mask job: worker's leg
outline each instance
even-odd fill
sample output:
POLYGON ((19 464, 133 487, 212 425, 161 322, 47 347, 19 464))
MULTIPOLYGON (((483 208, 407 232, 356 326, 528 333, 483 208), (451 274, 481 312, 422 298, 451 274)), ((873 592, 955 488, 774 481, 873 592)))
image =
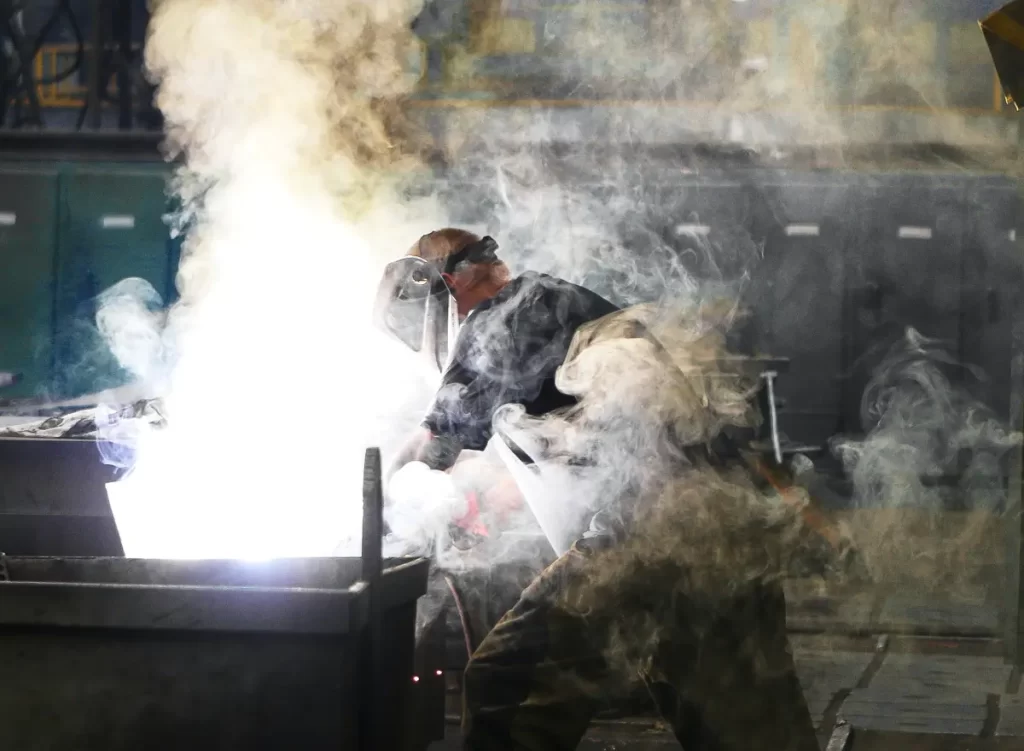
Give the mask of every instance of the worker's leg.
POLYGON ((708 620, 692 611, 693 605, 680 603, 679 622, 660 644, 647 682, 663 716, 673 725, 677 738, 688 751, 819 751, 811 719, 796 673, 786 631, 784 594, 780 585, 757 585, 708 620))
POLYGON ((607 668, 582 619, 558 605, 566 588, 580 585, 585 553, 577 547, 551 565, 528 587, 515 607, 504 616, 478 647, 465 671, 463 723, 464 748, 473 751, 571 751, 577 747, 597 706, 598 686, 607 668))

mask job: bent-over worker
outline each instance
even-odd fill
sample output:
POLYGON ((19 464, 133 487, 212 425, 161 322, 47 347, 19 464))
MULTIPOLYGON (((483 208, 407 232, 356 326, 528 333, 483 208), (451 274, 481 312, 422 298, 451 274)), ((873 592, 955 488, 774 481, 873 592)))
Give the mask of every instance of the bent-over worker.
MULTIPOLYGON (((378 297, 377 317, 384 327, 444 371, 442 383, 420 431, 396 460, 396 468, 416 459, 443 471, 453 466, 461 450, 483 450, 492 433, 492 415, 504 404, 522 404, 528 414, 542 415, 575 402, 555 387, 555 373, 565 358, 577 328, 618 310, 616 306, 589 290, 551 276, 530 272, 514 278, 498 256, 495 240, 450 227, 424 235, 406 257, 388 266, 378 297)), ((614 541, 600 534, 588 534, 542 573, 476 648, 465 670, 463 729, 466 750, 569 751, 576 748, 594 715, 604 703, 612 677, 603 653, 602 635, 591 630, 585 616, 565 606, 564 587, 586 584, 588 564, 614 541)), ((785 628, 785 601, 778 584, 754 585, 738 595, 717 619, 713 635, 686 633, 686 624, 674 624, 657 650, 661 664, 642 675, 660 711, 686 750, 817 751, 818 745, 794 668, 785 628)))

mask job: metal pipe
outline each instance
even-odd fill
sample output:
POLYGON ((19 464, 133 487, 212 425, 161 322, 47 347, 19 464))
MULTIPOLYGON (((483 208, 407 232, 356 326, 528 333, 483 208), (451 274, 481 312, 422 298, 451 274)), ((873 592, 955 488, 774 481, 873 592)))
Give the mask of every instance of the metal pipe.
POLYGON ((18 8, 9 14, 6 21, 7 29, 19 60, 19 73, 30 113, 30 120, 37 126, 42 126, 42 119, 40 106, 33 68, 34 62, 31 46, 25 36, 22 26, 21 17, 22 11, 18 8))
POLYGON ((119 6, 114 16, 114 26, 113 30, 119 49, 119 62, 117 74, 118 90, 119 129, 126 130, 133 128, 133 98, 131 72, 132 53, 131 46, 132 16, 132 0, 120 0, 119 6))
POLYGON ((98 131, 102 126, 100 94, 102 82, 101 72, 104 43, 103 27, 106 4, 104 0, 91 0, 90 9, 92 24, 87 85, 87 95, 86 106, 90 127, 98 131))

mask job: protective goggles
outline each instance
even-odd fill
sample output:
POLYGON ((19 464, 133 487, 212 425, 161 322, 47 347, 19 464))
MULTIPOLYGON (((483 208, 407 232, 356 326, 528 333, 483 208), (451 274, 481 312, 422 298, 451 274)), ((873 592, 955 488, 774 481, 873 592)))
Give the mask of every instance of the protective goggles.
POLYGON ((445 258, 442 265, 416 256, 406 256, 389 264, 385 269, 378 289, 374 312, 374 322, 380 328, 426 359, 432 367, 443 370, 459 327, 457 308, 452 290, 444 277, 456 272, 462 263, 495 263, 497 244, 491 237, 486 237, 445 258))

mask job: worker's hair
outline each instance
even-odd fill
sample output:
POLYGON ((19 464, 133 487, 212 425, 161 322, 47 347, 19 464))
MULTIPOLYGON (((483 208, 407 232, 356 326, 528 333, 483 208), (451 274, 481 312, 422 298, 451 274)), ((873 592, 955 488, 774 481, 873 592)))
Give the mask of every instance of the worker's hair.
POLYGON ((432 262, 438 262, 476 242, 480 241, 481 237, 467 230, 449 227, 437 230, 423 235, 410 251, 409 255, 420 257, 432 262))

